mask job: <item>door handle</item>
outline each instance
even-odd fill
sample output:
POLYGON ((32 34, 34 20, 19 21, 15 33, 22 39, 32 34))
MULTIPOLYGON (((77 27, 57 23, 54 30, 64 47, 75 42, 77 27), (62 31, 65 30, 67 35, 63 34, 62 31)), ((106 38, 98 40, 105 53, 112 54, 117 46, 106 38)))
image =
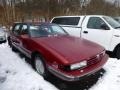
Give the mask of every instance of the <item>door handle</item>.
POLYGON ((83 33, 87 34, 89 32, 87 31, 83 31, 83 33))
POLYGON ((120 35, 113 35, 116 37, 120 37, 120 35))

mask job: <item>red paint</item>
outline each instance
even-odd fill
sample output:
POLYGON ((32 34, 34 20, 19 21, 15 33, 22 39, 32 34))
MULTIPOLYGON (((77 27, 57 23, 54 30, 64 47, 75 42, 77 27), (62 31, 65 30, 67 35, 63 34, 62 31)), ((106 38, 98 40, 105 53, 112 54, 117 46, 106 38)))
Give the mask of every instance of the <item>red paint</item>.
MULTIPOLYGON (((12 33, 10 34, 10 38, 13 44, 14 42, 14 41, 18 43, 16 48, 20 49, 24 51, 24 50, 28 52, 31 57, 32 55, 32 53, 37 51, 38 52, 45 58, 45 62, 48 66, 48 67, 50 66, 56 70, 61 72, 62 73, 67 75, 78 76, 83 76, 88 74, 92 72, 92 73, 97 71, 102 68, 102 67, 106 62, 108 58, 108 56, 104 55, 103 54, 95 64, 93 61, 93 64, 86 67, 82 69, 83 71, 84 72, 80 72, 81 69, 70 71, 66 71, 58 67, 61 66, 65 66, 73 64, 80 62, 84 60, 90 61, 90 58, 92 61, 92 58, 104 51, 104 48, 101 46, 95 43, 89 41, 82 38, 79 38, 67 35, 60 35, 56 36, 44 37, 34 38, 27 35, 24 35, 16 36, 12 33)), ((59 75, 55 75, 58 76, 59 78, 59 75)), ((98 59, 93 59, 96 60, 98 59)))

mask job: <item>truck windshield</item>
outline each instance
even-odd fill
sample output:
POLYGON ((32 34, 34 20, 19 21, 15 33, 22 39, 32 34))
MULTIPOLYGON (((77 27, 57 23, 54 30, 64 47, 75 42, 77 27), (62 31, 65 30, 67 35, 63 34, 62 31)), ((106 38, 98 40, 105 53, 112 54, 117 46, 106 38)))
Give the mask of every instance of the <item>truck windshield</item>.
POLYGON ((114 29, 120 28, 120 23, 119 23, 112 18, 113 17, 104 16, 103 18, 114 28, 116 28, 114 29))
POLYGON ((114 19, 120 23, 120 17, 113 17, 114 19))
POLYGON ((67 35, 67 34, 61 27, 57 25, 52 24, 50 25, 31 25, 30 28, 30 35, 33 37, 44 37, 54 35, 67 35))

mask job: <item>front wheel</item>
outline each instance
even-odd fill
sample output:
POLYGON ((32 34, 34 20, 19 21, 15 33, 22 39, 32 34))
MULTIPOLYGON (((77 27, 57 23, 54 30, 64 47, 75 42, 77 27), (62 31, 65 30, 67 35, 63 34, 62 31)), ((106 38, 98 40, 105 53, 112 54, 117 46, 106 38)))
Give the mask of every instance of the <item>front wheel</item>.
POLYGON ((38 55, 35 55, 34 60, 34 67, 37 72, 42 76, 45 78, 49 77, 48 76, 48 71, 46 67, 46 65, 42 56, 38 55))

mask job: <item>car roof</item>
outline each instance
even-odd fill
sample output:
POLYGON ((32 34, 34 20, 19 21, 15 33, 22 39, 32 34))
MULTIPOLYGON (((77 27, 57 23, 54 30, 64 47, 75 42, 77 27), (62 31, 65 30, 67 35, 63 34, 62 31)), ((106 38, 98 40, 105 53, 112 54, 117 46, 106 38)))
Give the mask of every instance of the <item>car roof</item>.
POLYGON ((36 25, 57 25, 52 23, 46 22, 14 22, 14 24, 23 24, 36 25))
POLYGON ((40 24, 40 22, 14 22, 14 24, 40 24))

